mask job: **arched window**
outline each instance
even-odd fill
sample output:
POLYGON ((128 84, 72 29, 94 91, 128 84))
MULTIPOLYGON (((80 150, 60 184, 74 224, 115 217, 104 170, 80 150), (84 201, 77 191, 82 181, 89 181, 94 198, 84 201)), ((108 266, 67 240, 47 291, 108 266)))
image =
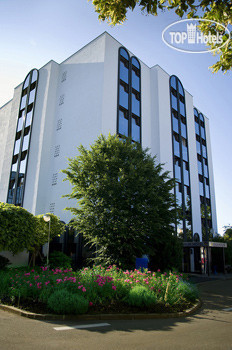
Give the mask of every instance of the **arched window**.
POLYGON ((17 124, 15 141, 13 153, 12 162, 9 185, 8 193, 7 198, 7 202, 18 206, 22 206, 25 184, 26 171, 29 152, 30 139, 32 127, 33 116, 36 94, 37 87, 38 83, 38 71, 34 68, 27 76, 24 81, 22 88, 21 98, 17 124))
POLYGON ((172 127, 173 149, 173 162, 174 176, 176 180, 175 194, 176 202, 182 209, 182 216, 179 224, 176 224, 176 231, 179 236, 183 236, 184 240, 192 240, 192 223, 191 206, 190 183, 189 165, 188 146, 187 123, 186 117, 185 94, 183 87, 179 79, 175 76, 170 76, 170 91, 171 113, 172 127))
POLYGON ((121 47, 119 50, 119 69, 118 92, 118 109, 117 128, 117 132, 119 136, 131 137, 133 141, 141 143, 141 69, 139 61, 134 56, 130 58, 129 54, 125 48, 121 47))
POLYGON ((194 110, 195 126, 197 157, 198 167, 199 187, 201 211, 202 236, 203 241, 209 241, 209 233, 211 228, 212 228, 211 207, 210 195, 209 178, 208 162, 206 141, 205 122, 203 114, 198 112, 198 111, 195 107, 194 110))

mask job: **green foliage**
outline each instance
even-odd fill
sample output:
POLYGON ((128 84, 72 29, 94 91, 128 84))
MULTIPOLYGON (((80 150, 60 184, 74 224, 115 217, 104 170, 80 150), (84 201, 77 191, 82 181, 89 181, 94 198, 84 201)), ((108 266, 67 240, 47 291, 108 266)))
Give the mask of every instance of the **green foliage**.
POLYGON ((59 269, 48 269, 48 267, 44 267, 28 270, 9 268, 8 270, 0 272, 0 298, 2 302, 9 301, 9 297, 18 304, 21 300, 25 303, 30 300, 38 301, 48 305, 53 312, 60 313, 78 313, 87 312, 88 304, 96 306, 97 308, 106 307, 121 303, 122 306, 126 303, 146 309, 156 303, 164 306, 183 307, 186 303, 193 302, 198 298, 198 293, 196 288, 190 284, 184 281, 182 274, 166 272, 162 275, 160 271, 154 272, 148 271, 130 270, 124 271, 114 266, 110 266, 106 269, 101 266, 95 266, 91 269, 87 267, 80 271, 74 272, 68 269, 63 270, 59 269))
POLYGON ((181 282, 178 287, 178 292, 182 297, 184 299, 187 301, 193 302, 197 299, 199 298, 199 292, 196 286, 193 285, 186 282, 181 282))
POLYGON ((10 263, 9 259, 1 255, 0 256, 0 270, 1 270, 7 267, 10 263))
MULTIPOLYGON (((107 20, 112 25, 121 24, 125 22, 127 18, 127 14, 128 10, 134 10, 135 6, 140 7, 142 12, 147 14, 156 15, 158 14, 158 10, 165 11, 166 9, 170 10, 174 10, 177 15, 182 18, 185 14, 189 18, 201 18, 218 22, 222 24, 226 27, 231 26, 232 22, 232 14, 231 1, 229 0, 220 1, 212 0, 171 0, 121 0, 122 1, 115 0, 92 0, 96 12, 99 13, 99 19, 104 21, 107 20)), ((212 71, 216 72, 220 69, 225 72, 231 69, 232 65, 232 57, 231 53, 232 47, 232 35, 230 35, 230 40, 224 47, 218 48, 219 45, 212 43, 210 45, 210 49, 216 49, 215 54, 219 54, 219 61, 211 67, 212 71)), ((198 28, 205 34, 208 34, 210 31, 213 36, 218 29, 223 35, 222 27, 219 27, 211 22, 204 22, 202 21, 198 28)), ((223 44, 228 40, 228 33, 223 36, 223 44)))
POLYGON ((37 225, 37 223, 34 216, 25 209, 24 208, 0 202, 0 250, 6 250, 16 254, 32 246, 35 242, 35 236, 37 225))
POLYGON ((10 284, 11 280, 10 281, 11 274, 9 272, 5 271, 0 271, 0 303, 1 301, 1 300, 9 295, 10 288, 10 284))
POLYGON ((48 307, 53 311, 58 314, 83 314, 87 312, 88 308, 88 301, 83 297, 79 295, 76 295, 71 293, 65 289, 61 289, 54 292, 48 299, 48 307))
POLYGON ((156 298, 154 293, 147 288, 143 286, 136 286, 132 289, 131 289, 127 297, 126 299, 125 297, 125 302, 131 306, 134 306, 142 308, 147 308, 155 304, 156 302, 156 298))
MULTIPOLYGON (((0 250, 6 250, 16 254, 25 250, 32 252, 34 260, 41 246, 48 241, 48 234, 49 226, 43 219, 43 215, 34 216, 25 209, 14 205, 0 202, 0 250)), ((53 214, 49 213, 51 220, 51 226, 50 239, 51 239, 62 234, 64 229, 64 224, 60 222, 59 218, 53 214)))
POLYGON ((49 263, 51 268, 58 268, 56 267, 63 268, 71 268, 72 258, 68 256, 62 252, 58 251, 54 251, 50 254, 49 259, 49 263))
POLYGON ((155 158, 151 157, 147 149, 143 150, 140 144, 134 143, 129 139, 122 140, 117 136, 108 135, 108 139, 101 135, 88 150, 82 146, 78 147, 79 156, 69 160, 69 166, 64 172, 73 187, 72 192, 68 197, 77 200, 78 207, 74 208, 68 208, 76 217, 72 224, 76 229, 78 233, 82 233, 90 245, 97 248, 97 260, 107 265, 114 264, 124 268, 131 268, 135 266, 135 259, 145 254, 156 257, 160 252, 160 246, 165 244, 166 240, 172 236, 174 230, 172 224, 175 220, 174 196, 171 192, 174 185, 174 180, 169 178, 167 172, 162 172, 161 164, 155 165, 155 158))

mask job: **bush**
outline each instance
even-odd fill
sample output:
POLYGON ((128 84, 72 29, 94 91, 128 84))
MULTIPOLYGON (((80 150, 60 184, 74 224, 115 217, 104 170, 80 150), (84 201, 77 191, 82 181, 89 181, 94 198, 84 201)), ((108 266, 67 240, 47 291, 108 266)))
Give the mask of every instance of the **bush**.
POLYGON ((156 302, 156 298, 153 292, 151 291, 147 288, 143 286, 136 286, 132 289, 131 289, 126 299, 125 300, 128 305, 133 306, 144 308, 142 307, 148 307, 155 304, 156 302))
POLYGON ((56 267, 63 268, 71 268, 72 259, 62 252, 58 251, 54 251, 50 254, 49 259, 49 263, 51 268, 58 268, 56 267))
POLYGON ((10 263, 9 259, 1 255, 0 256, 0 270, 4 269, 6 266, 10 264, 10 263))
POLYGON ((47 304, 49 308, 53 311, 58 314, 83 314, 87 312, 89 303, 88 302, 85 298, 79 295, 70 293, 66 289, 62 289, 54 292, 48 299, 47 304))
POLYGON ((186 301, 194 302, 195 300, 199 298, 199 293, 197 287, 191 284, 186 282, 181 282, 178 287, 178 291, 186 301))
POLYGON ((0 272, 0 301, 4 298, 9 296, 10 286, 10 274, 5 272, 0 272))

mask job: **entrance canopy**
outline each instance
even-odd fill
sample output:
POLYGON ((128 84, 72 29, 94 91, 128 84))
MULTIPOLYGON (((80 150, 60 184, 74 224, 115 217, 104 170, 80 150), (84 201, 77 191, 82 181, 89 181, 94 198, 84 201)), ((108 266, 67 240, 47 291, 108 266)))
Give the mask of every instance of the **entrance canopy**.
POLYGON ((210 242, 183 242, 183 246, 186 247, 190 248, 199 247, 205 247, 208 248, 206 247, 214 248, 212 247, 219 248, 227 248, 227 243, 218 242, 214 242, 208 241, 210 242))

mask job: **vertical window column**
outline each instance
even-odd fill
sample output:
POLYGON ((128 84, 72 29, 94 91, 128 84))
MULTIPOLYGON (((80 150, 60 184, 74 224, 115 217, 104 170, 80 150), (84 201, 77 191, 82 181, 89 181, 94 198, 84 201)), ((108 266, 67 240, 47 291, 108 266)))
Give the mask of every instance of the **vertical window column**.
POLYGON ((131 137, 133 141, 141 143, 141 69, 140 64, 136 57, 130 57, 128 53, 125 48, 121 47, 119 50, 119 69, 118 92, 118 109, 117 128, 117 132, 119 136, 131 137))
POLYGON ((197 109, 195 107, 194 110, 195 125, 196 139, 197 156, 198 164, 199 189, 200 197, 201 212, 202 234, 202 241, 209 241, 209 234, 212 227, 211 209, 209 181, 208 162, 206 143, 206 138, 204 117, 203 117, 202 113, 198 113, 197 109))
POLYGON ((176 204, 181 207, 181 219, 179 223, 176 223, 176 230, 178 235, 183 237, 185 241, 192 240, 192 221, 191 206, 190 185, 189 162, 188 149, 187 126, 184 90, 182 84, 176 76, 171 76, 170 81, 170 91, 171 113, 172 127, 173 149, 173 165, 174 176, 176 180, 175 192, 176 204))
POLYGON ((25 186, 26 171, 29 151, 31 131, 33 118, 33 114, 36 95, 37 86, 38 82, 38 71, 34 68, 27 76, 23 84, 21 96, 20 106, 17 125, 15 141, 12 162, 9 184, 7 199, 7 202, 19 206, 23 206, 23 198, 25 186))

